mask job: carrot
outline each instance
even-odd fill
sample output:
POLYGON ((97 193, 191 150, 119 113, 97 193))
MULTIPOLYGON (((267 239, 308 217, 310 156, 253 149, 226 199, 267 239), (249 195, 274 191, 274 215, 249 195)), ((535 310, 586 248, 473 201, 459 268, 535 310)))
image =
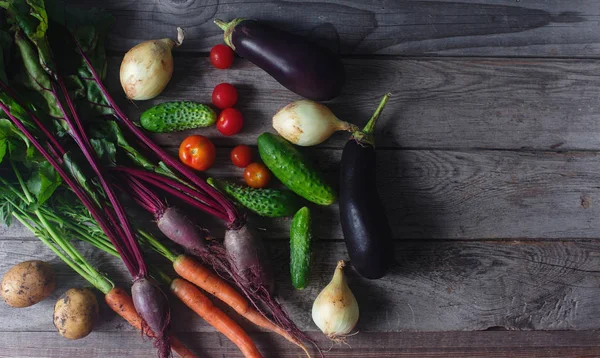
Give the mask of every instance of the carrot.
POLYGON ((241 327, 212 303, 212 301, 193 285, 184 279, 176 278, 171 281, 170 289, 178 298, 200 316, 207 322, 233 342, 240 350, 246 358, 261 358, 262 356, 251 339, 241 327))
MULTIPOLYGON (((105 300, 109 307, 123 318, 135 328, 141 331, 142 329, 142 320, 135 309, 132 299, 126 291, 118 287, 114 287, 109 292, 105 294, 105 300)), ((183 358, 195 358, 196 356, 180 341, 176 337, 172 336, 170 337, 171 343, 171 349, 183 358)), ((154 338, 156 334, 148 329, 143 330, 149 337, 154 338)))
POLYGON ((308 350, 303 344, 286 331, 274 323, 252 307, 246 299, 231 286, 216 274, 191 257, 184 255, 179 255, 173 262, 173 266, 177 274, 216 297, 234 309, 239 314, 251 322, 258 326, 276 333, 283 337, 292 343, 303 349, 307 356, 310 357, 308 350))

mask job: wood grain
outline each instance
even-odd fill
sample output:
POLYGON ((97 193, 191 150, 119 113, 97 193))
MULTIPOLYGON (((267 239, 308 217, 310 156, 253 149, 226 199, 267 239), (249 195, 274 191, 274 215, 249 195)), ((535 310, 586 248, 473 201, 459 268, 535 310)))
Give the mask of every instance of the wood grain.
MULTIPOLYGON (((361 316, 357 329, 362 332, 445 331, 482 330, 501 327, 510 330, 591 330, 597 328, 597 318, 600 314, 600 270, 598 272, 600 243, 596 241, 453 241, 414 240, 395 243, 395 254, 398 264, 385 279, 368 280, 358 277, 351 268, 347 270, 349 283, 361 307, 361 316)), ((0 315, 5 318, 0 323, 0 332, 54 332, 51 317, 54 300, 68 288, 86 284, 76 274, 61 263, 38 241, 0 240, 0 273, 5 273, 13 264, 32 257, 50 261, 58 275, 58 287, 50 298, 37 305, 24 309, 12 309, 4 304, 0 304, 0 315)), ((314 247, 315 256, 310 285, 303 291, 293 290, 289 278, 289 251, 287 242, 268 242, 281 300, 293 319, 303 330, 316 331, 310 315, 312 303, 318 293, 331 278, 337 260, 348 258, 343 242, 317 242, 314 247)), ((92 250, 84 250, 85 255, 119 285, 126 286, 129 280, 121 262, 92 250)), ((173 319, 179 332, 213 332, 212 328, 173 299, 173 319)), ((103 320, 96 331, 134 330, 104 307, 103 320)), ((244 326, 251 331, 257 331, 244 322, 244 326)), ((155 264, 161 261, 153 258, 155 264)))
MULTIPOLYGON (((396 357, 435 358, 477 358, 488 356, 503 358, 536 358, 597 357, 600 353, 598 345, 599 334, 595 332, 571 332, 567 331, 549 332, 484 331, 480 332, 393 333, 361 333, 353 337, 351 346, 337 345, 325 356, 342 358, 355 357, 365 358, 396 357)), ((103 358, 109 355, 113 358, 143 358, 152 357, 156 354, 150 343, 143 340, 133 332, 96 332, 80 341, 70 341, 59 338, 56 333, 38 332, 34 341, 30 333, 6 332, 0 335, 0 346, 6 348, 0 352, 1 358, 15 358, 8 352, 19 351, 19 358, 62 358, 67 355, 91 358, 103 358)), ((241 358, 241 354, 228 340, 222 339, 215 333, 183 333, 178 336, 195 352, 200 356, 210 358, 216 357, 241 358)), ((266 333, 256 333, 251 336, 263 351, 266 358, 296 358, 300 356, 297 350, 277 340, 273 335, 266 333)), ((319 334, 312 334, 324 348, 332 345, 319 334)))
POLYGON ((181 26, 186 30, 187 38, 180 51, 207 51, 214 45, 222 42, 222 32, 212 22, 214 18, 230 20, 236 17, 254 18, 308 37, 318 43, 345 54, 428 55, 474 56, 593 57, 600 55, 600 35, 597 30, 598 12, 597 3, 593 0, 578 1, 576 5, 570 2, 536 0, 520 1, 502 0, 491 3, 483 0, 449 1, 445 0, 397 1, 255 1, 251 2, 235 1, 167 0, 163 1, 69 0, 71 6, 88 8, 94 6, 108 9, 117 19, 110 37, 110 49, 125 51, 141 41, 175 35, 175 27, 181 26))
MULTIPOLYGON (((600 209, 599 200, 600 155, 596 152, 522 152, 482 150, 468 151, 391 150, 378 150, 378 188, 392 226, 395 239, 456 239, 535 238, 597 238, 600 231, 600 209)), ((335 204, 329 207, 309 206, 313 211, 315 236, 324 240, 343 238, 339 224, 339 207, 335 204)), ((312 148, 304 151, 326 174, 332 183, 337 183, 339 163, 342 151, 312 148)), ((287 240, 289 236, 289 219, 274 219, 251 217, 252 223, 261 230, 261 235, 266 238, 287 240)), ((230 149, 220 149, 216 164, 206 175, 240 181, 243 171, 232 166, 228 158, 230 149)), ((191 210, 190 214, 198 224, 206 226, 218 237, 223 237, 224 227, 208 215, 197 215, 191 210)), ((32 236, 19 225, 12 229, 0 228, 0 236, 32 236)))
MULTIPOLYGON (((600 114, 597 97, 600 80, 597 61, 590 60, 488 59, 459 58, 455 59, 353 59, 345 61, 348 81, 341 96, 327 104, 338 117, 361 126, 369 119, 384 93, 391 92, 392 96, 383 113, 377 133, 377 146, 386 148, 469 149, 475 148, 558 151, 565 150, 600 150, 600 114)), ((283 87, 264 72, 246 61, 238 60, 232 69, 225 71, 215 69, 205 57, 177 57, 174 76, 166 90, 156 100, 131 103, 125 100, 118 78, 121 56, 110 58, 108 83, 111 91, 131 117, 137 119, 142 111, 157 103, 173 100, 193 100, 210 104, 212 90, 220 82, 230 82, 238 88, 240 95, 238 106, 246 118, 242 134, 228 138, 222 137, 214 127, 155 136, 162 145, 177 146, 186 135, 199 133, 213 138, 218 146, 230 146, 241 143, 255 144, 257 135, 265 131, 272 131, 271 119, 278 109, 300 98, 283 87)), ((339 132, 321 146, 332 148, 341 148, 349 136, 339 132)))

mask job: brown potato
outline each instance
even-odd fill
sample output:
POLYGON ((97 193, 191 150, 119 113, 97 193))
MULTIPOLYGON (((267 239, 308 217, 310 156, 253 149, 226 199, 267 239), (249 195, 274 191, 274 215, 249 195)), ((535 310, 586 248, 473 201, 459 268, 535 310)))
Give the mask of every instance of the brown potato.
POLYGON ((61 296, 55 305, 53 318, 55 326, 60 334, 64 337, 72 340, 83 338, 92 332, 95 324, 99 317, 99 306, 95 295, 90 289, 82 288, 71 288, 61 296))
POLYGON ((27 307, 36 304, 49 296, 55 288, 56 284, 56 276, 50 264, 42 261, 34 260, 19 263, 7 271, 2 280, 1 289, 1 293, 4 300, 8 305, 18 308, 27 307))

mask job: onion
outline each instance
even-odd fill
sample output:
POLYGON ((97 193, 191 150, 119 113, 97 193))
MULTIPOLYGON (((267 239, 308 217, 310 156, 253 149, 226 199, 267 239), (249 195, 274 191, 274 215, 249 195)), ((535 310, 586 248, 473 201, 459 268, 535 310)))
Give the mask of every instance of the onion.
POLYGON ((339 261, 336 268, 334 275, 331 281, 319 294, 313 304, 312 311, 312 317, 314 322, 325 335, 332 340, 337 341, 343 341, 345 337, 354 329, 359 318, 359 308, 355 297, 349 287, 343 272, 344 261, 339 261))
POLYGON ((273 116, 273 126, 280 135, 289 141, 300 146, 311 146, 319 144, 328 139, 334 132, 342 130, 354 132, 359 129, 356 126, 347 122, 342 121, 335 116, 328 107, 319 103, 308 100, 300 100, 291 103, 284 107, 277 113, 273 116))
POLYGON ((154 98, 163 91, 171 78, 173 70, 173 58, 171 52, 172 48, 180 46, 184 38, 183 30, 178 27, 177 30, 178 34, 176 42, 168 38, 146 41, 135 46, 126 53, 121 64, 120 71, 120 81, 123 89, 127 97, 132 100, 146 100, 154 98))

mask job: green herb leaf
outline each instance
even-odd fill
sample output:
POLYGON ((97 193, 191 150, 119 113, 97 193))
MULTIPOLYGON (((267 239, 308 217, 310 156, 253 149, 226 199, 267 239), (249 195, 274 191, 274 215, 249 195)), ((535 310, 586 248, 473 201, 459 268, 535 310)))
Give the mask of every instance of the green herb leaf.
POLYGON ((33 160, 35 157, 36 151, 27 138, 7 119, 2 118, 0 121, 0 163, 8 153, 11 159, 16 162, 23 162, 29 160, 33 160))
POLYGON ((52 55, 46 36, 49 21, 47 13, 45 9, 44 0, 10 0, 6 1, 0 1, 0 6, 6 9, 9 16, 9 22, 19 27, 24 33, 30 41, 34 43, 38 50, 36 56, 39 63, 42 68, 53 76, 55 75, 55 69, 53 64, 52 55))
POLYGON ((94 187, 94 183, 88 180, 85 174, 73 159, 71 153, 64 153, 63 160, 65 167, 78 184, 82 186, 82 187, 90 196, 94 200, 96 204, 100 205, 97 192, 94 187))
POLYGON ((31 193, 35 195, 38 205, 43 205, 44 202, 49 199, 57 188, 61 185, 62 181, 60 176, 48 161, 43 161, 32 173, 27 182, 27 187, 31 193))
POLYGON ((92 146, 94 149, 97 155, 104 164, 108 166, 116 166, 116 149, 115 144, 111 142, 104 138, 92 138, 90 141, 92 146))

